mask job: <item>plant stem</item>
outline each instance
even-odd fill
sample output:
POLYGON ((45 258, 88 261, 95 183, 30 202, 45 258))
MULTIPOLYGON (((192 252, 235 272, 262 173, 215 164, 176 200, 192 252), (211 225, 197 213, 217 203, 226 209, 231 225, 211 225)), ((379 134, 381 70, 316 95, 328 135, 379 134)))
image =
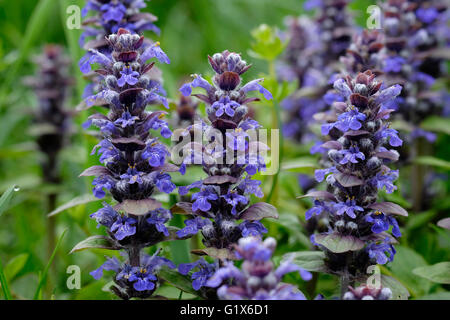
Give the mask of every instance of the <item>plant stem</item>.
MULTIPOLYGON (((281 169, 280 167, 282 162, 283 156, 283 149, 284 143, 283 136, 281 133, 279 136, 279 146, 278 144, 279 152, 279 158, 278 162, 279 166, 276 174, 274 175, 271 188, 269 193, 265 201, 269 203, 272 197, 275 196, 273 203, 276 207, 278 200, 278 182, 279 174, 281 169)), ((281 114, 278 103, 276 97, 276 92, 273 93, 272 118, 272 129, 277 129, 281 130, 281 114)), ((276 80, 276 75, 274 62, 272 59, 269 63, 269 74, 272 79, 276 80)), ((271 146, 272 150, 275 146, 271 146)))
MULTIPOLYGON (((423 198, 425 174, 425 166, 416 163, 412 165, 411 171, 412 185, 412 191, 413 211, 417 213, 423 209, 423 198)), ((416 158, 422 156, 424 152, 424 142, 422 138, 415 139, 413 146, 413 157, 416 158)))
POLYGON ((345 274, 341 276, 340 283, 340 297, 342 301, 344 294, 348 291, 348 287, 350 283, 349 278, 348 272, 346 271, 345 270, 345 274))

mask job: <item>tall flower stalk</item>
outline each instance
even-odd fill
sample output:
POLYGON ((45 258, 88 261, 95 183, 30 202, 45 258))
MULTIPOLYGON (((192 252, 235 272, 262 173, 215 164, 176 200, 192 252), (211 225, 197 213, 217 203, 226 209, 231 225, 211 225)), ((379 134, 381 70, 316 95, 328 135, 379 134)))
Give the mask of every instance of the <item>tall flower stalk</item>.
MULTIPOLYGON (((381 3, 384 15, 383 23, 384 41, 385 48, 381 68, 384 73, 385 82, 389 85, 393 83, 401 83, 404 88, 401 95, 388 107, 395 109, 397 119, 403 123, 403 127, 407 129, 405 135, 407 142, 404 146, 412 146, 403 152, 406 156, 407 161, 427 154, 431 144, 437 139, 436 134, 425 130, 421 127, 423 119, 430 116, 445 116, 447 106, 443 105, 448 101, 446 90, 432 92, 432 87, 438 79, 447 75, 445 61, 448 54, 449 39, 448 34, 448 6, 442 1, 428 1, 388 0, 381 3)), ((412 171, 411 197, 414 211, 418 212, 424 209, 424 196, 429 190, 425 186, 426 173, 423 166, 414 163, 412 171)))
MULTIPOLYGON (((111 287, 115 294, 124 299, 149 297, 156 288, 158 283, 157 270, 164 265, 174 268, 174 263, 158 255, 158 250, 152 257, 144 253, 143 249, 163 241, 176 239, 175 230, 165 225, 171 218, 171 212, 163 208, 161 203, 151 197, 157 191, 169 193, 176 189, 168 172, 177 171, 177 167, 166 162, 169 153, 166 146, 149 132, 158 130, 163 137, 171 137, 171 132, 163 119, 164 111, 146 111, 147 104, 158 100, 167 107, 167 100, 161 93, 159 85, 150 80, 148 74, 155 62, 147 63, 149 59, 155 58, 164 63, 171 63, 158 44, 143 47, 144 37, 132 33, 122 28, 116 33, 105 38, 111 50, 111 57, 91 48, 91 63, 98 63, 101 67, 95 71, 102 77, 99 93, 86 99, 86 105, 106 105, 109 110, 107 115, 99 113, 90 116, 84 127, 95 125, 100 129, 102 139, 94 148, 92 154, 98 153, 102 165, 86 169, 80 176, 95 176, 93 192, 97 198, 103 198, 108 191, 117 203, 111 206, 105 202, 102 208, 90 216, 107 229, 108 237, 96 236, 106 243, 106 248, 123 251, 124 262, 120 262, 117 258, 110 258, 99 268, 90 274, 96 279, 100 279, 104 270, 113 270, 115 285, 111 287)), ((87 239, 76 247, 82 247, 91 241, 87 239)))
MULTIPOLYGON (((26 81, 29 86, 33 88, 39 101, 39 105, 34 115, 34 119, 36 131, 36 141, 40 150, 45 156, 41 164, 44 183, 55 184, 60 183, 59 160, 59 155, 61 151, 67 144, 70 131, 71 113, 65 107, 65 102, 72 80, 68 73, 68 67, 71 61, 64 55, 62 47, 55 45, 47 45, 44 49, 42 54, 38 56, 34 59, 35 64, 40 68, 34 77, 29 77, 26 81)), ((48 254, 50 256, 55 246, 55 217, 49 217, 47 221, 48 245, 48 254)), ((57 193, 52 192, 48 194, 47 213, 52 211, 56 208, 57 193)))
POLYGON ((281 80, 298 81, 298 89, 292 95, 280 102, 286 113, 285 122, 282 133, 296 141, 306 143, 316 141, 310 127, 313 122, 313 115, 318 112, 327 109, 336 97, 326 92, 332 87, 333 77, 339 71, 337 67, 340 57, 345 54, 346 50, 350 44, 353 31, 351 27, 352 23, 347 10, 348 1, 336 0, 325 0, 321 1, 306 1, 305 6, 306 10, 317 9, 317 13, 314 20, 304 16, 297 18, 287 18, 288 31, 285 36, 290 40, 284 56, 278 67, 278 73, 281 80))
MULTIPOLYGON (((111 53, 111 49, 105 38, 111 34, 116 33, 121 28, 127 29, 130 33, 142 35, 144 31, 152 31, 159 35, 160 29, 153 23, 158 19, 153 14, 141 12, 141 9, 146 8, 146 3, 150 0, 88 0, 82 11, 84 29, 79 41, 80 46, 88 51, 79 62, 80 70, 92 78, 92 82, 85 89, 84 98, 94 93, 98 92, 101 79, 91 72, 91 61, 95 58, 89 49, 94 49, 109 57, 111 53)), ((152 77, 156 80, 160 80, 160 73, 155 67, 152 71, 152 77)), ((148 46, 154 42, 149 39, 145 39, 143 46, 148 46)))
POLYGON ((277 217, 277 211, 272 205, 262 202, 250 205, 250 194, 261 198, 263 194, 260 187, 261 181, 253 180, 252 176, 265 168, 264 159, 260 153, 268 147, 256 139, 259 125, 256 121, 248 117, 247 103, 260 99, 255 97, 248 97, 249 92, 258 91, 267 99, 272 99, 271 95, 260 83, 263 79, 254 80, 242 85, 241 75, 251 67, 238 54, 225 51, 209 57, 209 62, 215 73, 210 83, 199 75, 194 75, 194 80, 182 86, 180 90, 184 96, 192 95, 206 103, 207 120, 196 123, 185 131, 184 135, 189 139, 192 135, 199 138, 185 145, 183 153, 184 158, 181 170, 183 175, 187 164, 200 164, 208 176, 204 179, 195 182, 188 186, 179 188, 180 195, 185 195, 192 189, 200 189, 191 195, 192 203, 182 202, 177 204, 178 208, 190 217, 185 221, 186 227, 178 232, 179 237, 194 235, 200 231, 203 236, 203 243, 207 248, 201 252, 217 256, 218 251, 209 249, 221 249, 220 258, 230 257, 232 245, 242 237, 251 235, 260 236, 267 231, 260 221, 263 217, 277 217), (193 88, 202 88, 206 94, 193 93, 193 88))
POLYGON ((228 261, 212 275, 206 283, 207 286, 217 288, 217 294, 220 299, 225 300, 307 300, 302 292, 293 285, 281 282, 284 275, 295 271, 299 273, 304 280, 310 280, 312 276, 309 272, 286 260, 275 270, 273 263, 270 261, 276 246, 276 242, 274 238, 266 238, 263 242, 260 238, 252 237, 246 237, 239 240, 235 247, 237 257, 244 260, 240 269, 235 266, 232 261, 228 261))
POLYGON ((396 238, 401 236, 400 230, 395 215, 407 216, 407 211, 392 202, 378 202, 378 191, 384 189, 388 193, 392 193, 396 188, 394 182, 398 177, 398 170, 391 170, 387 165, 398 160, 398 152, 389 148, 398 146, 402 143, 396 130, 390 128, 388 118, 393 110, 385 107, 387 103, 395 99, 401 93, 401 86, 397 85, 382 89, 382 82, 378 82, 375 75, 369 70, 354 77, 348 76, 344 79, 339 79, 334 82, 334 88, 342 97, 343 102, 333 102, 334 120, 322 125, 322 135, 330 135, 331 139, 320 146, 327 149, 330 166, 324 169, 316 170, 315 177, 319 183, 326 179, 328 191, 313 191, 305 196, 316 199, 313 207, 306 212, 306 219, 323 214, 327 217, 327 231, 311 235, 311 241, 325 253, 325 262, 328 272, 341 276, 342 296, 350 283, 366 277, 367 267, 373 264, 384 264, 394 259, 396 238))

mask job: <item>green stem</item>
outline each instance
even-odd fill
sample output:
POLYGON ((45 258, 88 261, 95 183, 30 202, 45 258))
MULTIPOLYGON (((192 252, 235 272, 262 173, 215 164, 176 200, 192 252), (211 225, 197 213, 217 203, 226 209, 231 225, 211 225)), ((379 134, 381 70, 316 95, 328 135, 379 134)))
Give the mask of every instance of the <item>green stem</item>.
MULTIPOLYGON (((276 204, 278 201, 278 187, 277 189, 278 184, 279 174, 281 169, 281 165, 283 158, 284 141, 282 133, 280 133, 279 138, 279 167, 276 174, 274 175, 271 188, 269 193, 265 201, 269 203, 273 196, 275 195, 274 203, 276 204)), ((276 92, 273 93, 272 112, 272 118, 273 120, 272 129, 277 129, 281 130, 281 112, 276 97, 276 92)), ((269 74, 272 79, 276 79, 275 65, 272 59, 269 63, 269 74)))

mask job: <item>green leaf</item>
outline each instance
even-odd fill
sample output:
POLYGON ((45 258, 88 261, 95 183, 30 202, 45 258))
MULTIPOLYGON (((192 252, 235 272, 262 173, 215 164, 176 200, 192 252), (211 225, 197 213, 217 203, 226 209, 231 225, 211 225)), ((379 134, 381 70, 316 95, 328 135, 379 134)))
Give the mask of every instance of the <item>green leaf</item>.
POLYGON ((438 292, 436 293, 435 293, 423 296, 418 298, 420 300, 450 300, 450 292, 438 292))
POLYGON ((397 280, 394 278, 383 274, 382 276, 381 274, 381 283, 383 287, 386 287, 391 289, 392 293, 392 300, 408 300, 410 294, 406 288, 397 280))
POLYGON ((193 289, 192 285, 192 281, 189 276, 180 274, 177 270, 167 268, 163 268, 158 271, 158 276, 177 288, 185 292, 192 294, 199 297, 199 293, 195 290, 193 289))
POLYGON ((62 233, 58 240, 50 258, 43 272, 40 276, 39 282, 36 290, 34 296, 33 300, 37 300, 39 298, 41 290, 46 280, 49 269, 53 261, 57 251, 58 250, 65 235, 67 231, 67 229, 65 229, 62 233))
POLYGON ((307 173, 312 171, 312 169, 318 168, 318 163, 317 158, 313 157, 303 157, 284 162, 281 166, 281 169, 286 171, 307 173))
POLYGON ((296 252, 285 254, 282 261, 288 260, 306 270, 314 272, 326 272, 326 267, 324 262, 325 256, 324 252, 318 251, 302 251, 300 252, 296 252))
POLYGON ((446 284, 450 284, 450 262, 442 262, 433 265, 415 268, 412 272, 416 275, 436 283, 446 284))
POLYGON ((68 209, 81 205, 86 204, 91 202, 100 201, 101 199, 96 198, 96 197, 89 193, 89 194, 80 195, 80 196, 74 198, 65 204, 57 208, 48 214, 48 217, 51 217, 68 209))
POLYGON ((14 185, 12 185, 4 192, 0 198, 0 216, 2 215, 5 210, 6 210, 14 192, 14 190, 18 187, 14 185))
POLYGON ((49 21, 50 14, 53 9, 55 4, 54 0, 40 0, 35 7, 31 16, 28 21, 25 34, 21 40, 21 45, 18 51, 19 55, 17 59, 8 71, 7 75, 3 82, 0 93, 0 103, 4 103, 6 94, 10 91, 11 85, 16 79, 17 74, 27 57, 29 57, 29 52, 31 49, 34 42, 42 36, 42 31, 46 24, 42 22, 49 21))
POLYGON ((78 243, 70 252, 70 254, 87 249, 97 248, 101 249, 114 250, 118 250, 119 248, 114 245, 108 237, 101 235, 96 235, 88 238, 78 243))
POLYGON ((362 249, 364 246, 364 242, 356 237, 349 235, 345 236, 335 233, 330 234, 319 234, 315 236, 315 242, 325 247, 329 250, 335 253, 341 253, 351 251, 356 251, 362 249))
POLYGON ((0 282, 4 296, 5 300, 11 300, 12 298, 11 292, 9 288, 7 280, 4 273, 2 264, 0 259, 0 282))
POLYGON ((191 251, 193 254, 200 255, 200 256, 207 255, 214 258, 222 260, 237 260, 237 258, 232 250, 231 250, 227 248, 218 249, 213 247, 207 247, 209 248, 197 249, 191 251))
POLYGON ((5 267, 4 270, 5 276, 8 281, 12 279, 22 270, 26 263, 29 257, 29 254, 25 253, 23 253, 11 259, 5 267))
POLYGON ((396 254, 393 262, 390 263, 390 269, 395 277, 410 288, 410 293, 415 297, 423 295, 429 292, 431 286, 431 282, 415 275, 412 271, 415 268, 427 266, 427 263, 423 257, 415 251, 407 247, 400 246, 396 246, 397 253, 396 254))
POLYGON ((413 162, 419 164, 423 165, 427 165, 435 167, 444 169, 445 170, 450 170, 450 162, 442 159, 436 158, 432 156, 423 156, 415 158, 413 162))
POLYGON ((450 135, 450 118, 448 118, 437 116, 433 116, 426 119, 421 123, 421 127, 422 129, 432 131, 432 132, 443 133, 450 135))
POLYGON ((251 50, 249 50, 249 55, 262 60, 273 61, 277 56, 281 54, 285 47, 287 43, 283 43, 278 35, 274 29, 265 24, 262 24, 251 32, 252 37, 256 40, 251 44, 251 50))

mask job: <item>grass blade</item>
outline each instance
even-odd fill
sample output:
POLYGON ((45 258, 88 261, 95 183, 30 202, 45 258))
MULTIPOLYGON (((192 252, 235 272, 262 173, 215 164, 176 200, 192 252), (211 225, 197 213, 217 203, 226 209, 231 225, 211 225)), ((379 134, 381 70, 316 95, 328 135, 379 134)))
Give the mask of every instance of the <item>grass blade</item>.
POLYGON ((5 210, 6 210, 10 200, 12 197, 14 190, 17 187, 14 185, 12 185, 4 192, 0 198, 0 216, 2 215, 5 210))
POLYGON ((0 259, 0 282, 5 298, 5 300, 11 300, 12 298, 12 297, 7 281, 3 271, 3 267, 0 259))
POLYGON ((19 50, 19 56, 8 72, 1 88, 0 95, 0 103, 6 102, 5 96, 10 90, 20 68, 27 57, 29 57, 29 52, 36 39, 42 38, 43 33, 43 29, 45 26, 44 21, 48 21, 50 14, 54 7, 54 0, 40 0, 36 6, 31 16, 27 25, 25 34, 21 43, 19 50))
POLYGON ((33 299, 36 300, 38 299, 42 288, 45 282, 50 267, 53 261, 57 251, 61 244, 62 240, 65 235, 67 231, 67 229, 65 229, 59 238, 51 256, 41 276, 33 299))

